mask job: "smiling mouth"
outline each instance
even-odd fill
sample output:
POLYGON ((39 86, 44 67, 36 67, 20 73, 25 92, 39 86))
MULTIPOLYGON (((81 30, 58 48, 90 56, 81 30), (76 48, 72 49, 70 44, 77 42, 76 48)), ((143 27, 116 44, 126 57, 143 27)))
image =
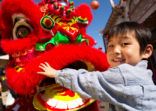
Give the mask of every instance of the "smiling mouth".
POLYGON ((125 61, 125 59, 113 59, 112 61, 116 63, 124 63, 125 61))

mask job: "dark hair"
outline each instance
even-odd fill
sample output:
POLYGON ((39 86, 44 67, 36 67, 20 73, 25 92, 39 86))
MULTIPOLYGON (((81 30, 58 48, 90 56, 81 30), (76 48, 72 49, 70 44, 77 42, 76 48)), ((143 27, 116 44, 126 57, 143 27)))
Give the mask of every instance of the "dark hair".
POLYGON ((116 25, 111 29, 108 35, 108 41, 111 37, 115 36, 127 34, 129 32, 134 32, 135 35, 134 35, 139 43, 140 47, 140 52, 143 52, 148 44, 151 44, 151 35, 152 35, 150 30, 149 29, 144 27, 138 23, 136 22, 132 22, 132 21, 130 22, 123 22, 116 25))

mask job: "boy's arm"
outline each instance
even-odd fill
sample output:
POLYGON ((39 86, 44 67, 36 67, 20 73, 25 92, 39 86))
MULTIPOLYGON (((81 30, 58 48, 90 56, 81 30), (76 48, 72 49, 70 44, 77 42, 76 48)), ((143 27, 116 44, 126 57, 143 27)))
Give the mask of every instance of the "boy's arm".
POLYGON ((43 64, 42 63, 39 67, 44 71, 42 72, 37 72, 40 74, 53 78, 55 78, 57 83, 61 84, 61 85, 74 91, 79 93, 82 96, 91 98, 98 99, 106 101, 110 100, 111 97, 111 99, 115 98, 111 96, 113 92, 114 93, 119 93, 117 92, 123 89, 119 89, 121 88, 115 85, 121 84, 120 85, 120 86, 124 84, 124 81, 121 75, 117 73, 121 72, 118 70, 120 69, 114 69, 109 71, 99 72, 100 71, 89 72, 83 69, 78 70, 70 69, 66 69, 60 70, 58 71, 54 69, 47 63, 43 64), (113 88, 115 91, 116 92, 112 91, 113 88))
POLYGON ((116 95, 118 95, 118 93, 123 93, 122 90, 123 92, 122 86, 124 86, 124 82, 122 77, 120 74, 116 74, 118 73, 118 71, 114 71, 117 73, 113 73, 112 71, 99 72, 100 71, 89 72, 83 69, 78 70, 70 69, 64 69, 56 72, 58 73, 55 81, 65 87, 70 89, 80 94, 81 96, 86 97, 92 98, 105 101, 115 100, 116 99, 116 95), (112 96, 113 94, 114 96, 114 97, 112 96))

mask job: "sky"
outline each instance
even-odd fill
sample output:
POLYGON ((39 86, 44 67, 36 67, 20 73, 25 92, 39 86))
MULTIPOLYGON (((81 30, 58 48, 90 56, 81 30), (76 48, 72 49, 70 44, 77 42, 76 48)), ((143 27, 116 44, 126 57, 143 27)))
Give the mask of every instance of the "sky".
MULTIPOLYGON (((112 11, 112 8, 109 0, 98 0, 98 1, 100 4, 99 8, 97 10, 93 10, 92 8, 93 17, 93 20, 91 24, 89 25, 87 29, 87 33, 94 38, 97 43, 95 46, 97 48, 102 48, 103 51, 105 51, 104 45, 102 37, 102 34, 100 34, 100 31, 104 29, 107 22, 112 11)), ((89 6, 92 1, 93 0, 73 0, 75 5, 76 6, 82 3, 87 3, 89 6)), ((115 4, 118 4, 119 2, 119 0, 114 0, 115 4)), ((39 2, 41 0, 34 0, 35 2, 39 2)))

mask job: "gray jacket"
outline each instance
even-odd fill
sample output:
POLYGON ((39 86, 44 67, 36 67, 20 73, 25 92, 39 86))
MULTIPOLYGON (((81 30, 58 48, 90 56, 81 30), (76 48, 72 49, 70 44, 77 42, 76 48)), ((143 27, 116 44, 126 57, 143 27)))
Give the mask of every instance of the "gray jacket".
POLYGON ((156 111, 156 87, 153 82, 152 79, 152 71, 147 69, 147 60, 143 60, 140 62, 135 66, 134 66, 127 64, 122 64, 117 67, 113 68, 109 68, 107 71, 101 72, 97 71, 91 72, 89 72, 83 69, 78 70, 70 69, 66 69, 58 71, 56 79, 57 83, 58 83, 74 91, 79 93, 82 97, 87 97, 97 99, 106 102, 108 102, 118 107, 120 107, 129 111, 156 111))

